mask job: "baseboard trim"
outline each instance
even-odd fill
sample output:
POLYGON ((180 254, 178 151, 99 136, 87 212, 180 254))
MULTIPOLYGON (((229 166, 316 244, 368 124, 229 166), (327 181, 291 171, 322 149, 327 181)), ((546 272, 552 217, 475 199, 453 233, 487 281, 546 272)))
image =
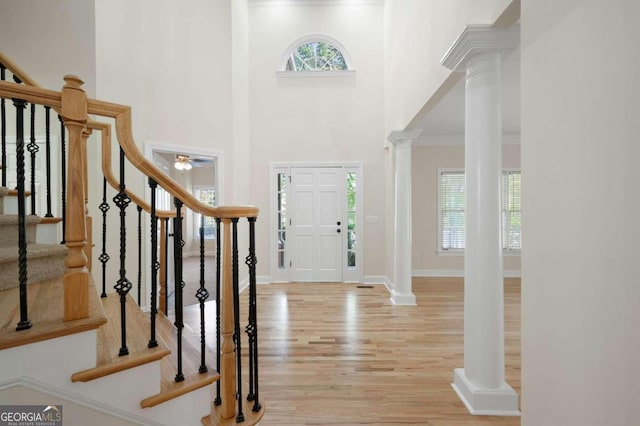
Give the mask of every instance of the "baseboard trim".
POLYGON ((50 384, 28 377, 24 376, 17 379, 11 380, 0 384, 0 390, 9 389, 13 387, 20 386, 55 397, 66 400, 74 404, 104 413, 127 421, 132 423, 156 426, 161 426, 163 425, 148 418, 140 417, 120 409, 66 390, 52 386, 50 384))
MULTIPOLYGON (((198 251, 191 251, 183 253, 183 257, 198 257, 200 256, 200 252, 198 251)), ((212 251, 206 250, 205 252, 205 256, 210 257, 215 257, 216 255, 216 251, 212 251)))
POLYGON ((518 394, 505 382, 500 389, 480 389, 473 385, 466 377, 463 368, 458 368, 454 370, 454 381, 451 385, 458 396, 472 415, 511 416, 520 416, 521 414, 518 408, 518 394))
POLYGON ((261 285, 265 285, 273 283, 272 282, 271 277, 266 275, 258 275, 256 278, 257 284, 261 285))
MULTIPOLYGON (((464 277, 464 270, 412 270, 412 277, 464 277)), ((506 278, 517 278, 521 277, 521 270, 504 270, 503 275, 506 278)))
POLYGON ((390 281, 387 276, 381 275, 371 275, 369 276, 364 276, 362 282, 364 284, 380 284, 384 285, 390 294, 392 293, 393 289, 393 285, 390 281))

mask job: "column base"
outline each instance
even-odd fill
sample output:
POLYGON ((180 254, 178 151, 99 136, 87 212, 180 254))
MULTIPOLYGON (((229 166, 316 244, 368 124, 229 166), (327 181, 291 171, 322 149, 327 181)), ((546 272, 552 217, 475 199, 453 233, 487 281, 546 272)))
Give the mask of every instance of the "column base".
POLYGON ((481 389, 472 384, 465 376, 464 369, 460 368, 454 370, 454 383, 451 385, 468 410, 473 415, 513 416, 520 416, 521 414, 518 408, 518 394, 505 382, 501 389, 481 389))
POLYGON ((390 299, 394 305, 399 305, 416 306, 416 299, 414 294, 410 292, 408 293, 397 293, 394 289, 391 293, 391 297, 390 299))

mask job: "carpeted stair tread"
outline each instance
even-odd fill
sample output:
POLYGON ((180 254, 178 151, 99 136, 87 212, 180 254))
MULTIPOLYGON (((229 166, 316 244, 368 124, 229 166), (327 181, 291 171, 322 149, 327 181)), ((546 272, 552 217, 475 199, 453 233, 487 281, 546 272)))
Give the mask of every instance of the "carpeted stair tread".
MULTIPOLYGON (((66 270, 64 263, 64 259, 67 252, 66 246, 58 244, 27 244, 27 284, 38 282, 44 280, 62 277, 66 270)), ((17 247, 0 247, 0 290, 5 290, 19 286, 19 253, 17 247)))
MULTIPOLYGON (((18 245, 19 237, 18 233, 19 215, 0 215, 0 247, 12 247, 16 248, 18 245)), ((26 239, 28 244, 35 243, 36 235, 36 227, 41 222, 41 217, 29 215, 25 217, 26 229, 26 239)))
MULTIPOLYGON (((27 256, 28 260, 51 256, 65 256, 67 252, 67 247, 60 244, 27 244, 27 256)), ((0 247, 0 264, 16 261, 19 259, 18 247, 0 247)))

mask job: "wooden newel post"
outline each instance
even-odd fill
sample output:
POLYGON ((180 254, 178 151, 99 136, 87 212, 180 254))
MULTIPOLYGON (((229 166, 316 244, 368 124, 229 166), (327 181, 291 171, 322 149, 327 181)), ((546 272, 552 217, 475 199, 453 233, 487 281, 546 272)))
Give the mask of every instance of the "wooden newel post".
POLYGON ((233 340, 234 326, 234 314, 232 270, 231 223, 231 219, 222 219, 223 227, 223 275, 221 293, 221 335, 222 339, 221 346, 221 369, 220 374, 221 378, 222 408, 221 417, 227 419, 236 417, 236 364, 235 345, 233 340))
POLYGON ((64 292, 64 320, 68 321, 88 317, 88 296, 89 274, 87 267, 87 257, 84 250, 87 243, 86 238, 85 194, 83 160, 83 134, 87 120, 87 97, 82 87, 83 81, 76 76, 68 75, 64 77, 66 83, 62 90, 62 106, 61 115, 68 132, 68 165, 65 243, 69 251, 65 260, 67 270, 63 278, 64 292))

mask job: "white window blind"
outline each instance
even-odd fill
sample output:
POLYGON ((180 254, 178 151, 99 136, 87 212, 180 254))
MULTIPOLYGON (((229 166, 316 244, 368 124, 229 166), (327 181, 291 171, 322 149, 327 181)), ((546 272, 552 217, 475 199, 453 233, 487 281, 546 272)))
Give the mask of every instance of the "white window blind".
POLYGON ((504 249, 508 251, 517 251, 521 249, 521 175, 520 171, 504 171, 502 177, 502 244, 504 249))
MULTIPOLYGON (((439 249, 443 251, 462 251, 465 247, 465 175, 463 170, 449 171, 439 171, 439 249)), ((507 251, 519 251, 521 247, 521 175, 519 170, 507 170, 502 173, 501 193, 502 215, 501 220, 503 249, 507 251)))
POLYGON ((440 210, 441 250, 464 249, 465 245, 465 176, 463 171, 448 171, 440 173, 440 210))

